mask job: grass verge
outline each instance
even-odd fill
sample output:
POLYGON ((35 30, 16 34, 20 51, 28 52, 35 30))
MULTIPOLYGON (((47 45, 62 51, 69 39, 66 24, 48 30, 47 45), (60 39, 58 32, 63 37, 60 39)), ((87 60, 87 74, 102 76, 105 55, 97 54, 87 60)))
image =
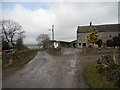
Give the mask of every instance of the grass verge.
POLYGON ((106 78, 103 76, 102 76, 96 71, 95 64, 91 64, 93 65, 89 65, 87 69, 87 82, 90 88, 117 88, 115 87, 114 87, 114 83, 107 81, 106 82, 106 78))
POLYGON ((112 54, 112 52, 108 53, 84 53, 82 52, 79 54, 84 55, 103 55, 108 54, 112 54))
POLYGON ((33 59, 36 55, 38 51, 35 51, 31 53, 27 56, 21 59, 24 59, 19 61, 21 62, 15 62, 17 63, 13 64, 13 66, 17 66, 18 67, 23 65, 27 63, 33 59))
POLYGON ((63 53, 58 52, 60 53, 56 53, 51 51, 46 51, 48 54, 56 56, 57 54, 58 56, 62 54, 63 53))
POLYGON ((7 72, 14 71, 18 70, 19 68, 27 63, 33 59, 39 51, 37 50, 35 51, 29 51, 24 53, 20 53, 18 54, 20 55, 18 59, 18 55, 14 55, 10 58, 13 58, 12 64, 10 66, 6 66, 3 62, 3 72, 7 72))

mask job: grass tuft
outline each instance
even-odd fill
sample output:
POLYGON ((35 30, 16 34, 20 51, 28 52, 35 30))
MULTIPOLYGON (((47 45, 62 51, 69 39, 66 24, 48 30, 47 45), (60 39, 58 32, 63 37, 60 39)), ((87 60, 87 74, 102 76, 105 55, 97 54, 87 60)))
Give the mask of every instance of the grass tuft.
POLYGON ((56 56, 58 55, 58 56, 62 54, 63 53, 58 52, 58 53, 50 51, 46 51, 48 54, 56 56))

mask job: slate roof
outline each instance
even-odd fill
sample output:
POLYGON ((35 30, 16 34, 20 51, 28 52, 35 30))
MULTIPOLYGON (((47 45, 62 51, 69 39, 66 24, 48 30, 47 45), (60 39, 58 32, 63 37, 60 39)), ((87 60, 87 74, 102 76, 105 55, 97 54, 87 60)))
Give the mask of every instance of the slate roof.
POLYGON ((79 33, 87 33, 91 32, 94 27, 95 26, 99 33, 100 32, 120 32, 120 24, 108 24, 104 25, 99 25, 85 26, 78 26, 77 31, 79 33))

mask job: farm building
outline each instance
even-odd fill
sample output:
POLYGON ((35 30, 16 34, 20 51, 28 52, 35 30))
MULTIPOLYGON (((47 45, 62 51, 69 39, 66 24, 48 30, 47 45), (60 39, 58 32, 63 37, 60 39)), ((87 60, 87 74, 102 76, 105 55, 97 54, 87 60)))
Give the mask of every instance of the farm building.
POLYGON ((98 31, 99 39, 101 39, 103 43, 103 45, 107 46, 106 45, 106 41, 109 39, 112 39, 113 37, 118 35, 119 33, 120 35, 120 24, 113 24, 99 25, 92 25, 92 23, 91 21, 89 26, 78 26, 77 31, 77 38, 76 47, 79 48, 86 47, 90 44, 87 39, 87 38, 94 27, 96 27, 96 28, 98 31))

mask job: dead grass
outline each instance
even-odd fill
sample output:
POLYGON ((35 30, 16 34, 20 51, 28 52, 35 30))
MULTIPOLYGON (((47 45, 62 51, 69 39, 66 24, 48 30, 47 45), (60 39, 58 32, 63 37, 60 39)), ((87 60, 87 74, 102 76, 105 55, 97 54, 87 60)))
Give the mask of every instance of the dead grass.
POLYGON ((10 72, 15 71, 19 69, 19 67, 11 67, 3 71, 6 72, 10 72))

